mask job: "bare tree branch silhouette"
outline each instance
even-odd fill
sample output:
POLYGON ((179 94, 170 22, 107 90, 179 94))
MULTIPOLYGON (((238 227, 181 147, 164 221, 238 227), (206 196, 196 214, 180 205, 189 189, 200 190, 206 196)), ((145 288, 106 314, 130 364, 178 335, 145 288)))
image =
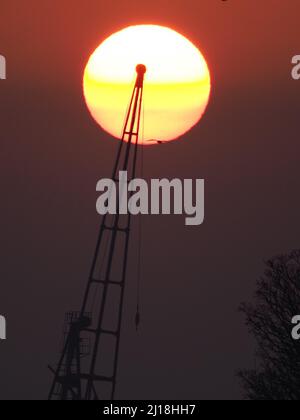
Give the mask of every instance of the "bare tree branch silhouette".
POLYGON ((300 314, 300 249, 289 254, 275 257, 266 263, 267 267, 264 274, 257 283, 257 290, 255 294, 255 300, 253 304, 242 303, 240 310, 245 316, 248 329, 255 339, 257 344, 256 356, 257 360, 257 368, 250 370, 239 370, 238 375, 244 388, 246 398, 252 400, 300 400, 300 342, 293 340, 291 333, 293 328, 292 321, 293 317, 300 314))

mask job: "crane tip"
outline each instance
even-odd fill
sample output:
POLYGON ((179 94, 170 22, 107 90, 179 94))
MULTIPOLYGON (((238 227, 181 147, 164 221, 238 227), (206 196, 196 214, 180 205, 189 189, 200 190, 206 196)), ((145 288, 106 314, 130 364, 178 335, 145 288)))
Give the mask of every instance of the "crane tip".
POLYGON ((145 65, 143 64, 138 64, 136 67, 136 71, 139 75, 140 74, 144 75, 147 71, 147 69, 145 65))

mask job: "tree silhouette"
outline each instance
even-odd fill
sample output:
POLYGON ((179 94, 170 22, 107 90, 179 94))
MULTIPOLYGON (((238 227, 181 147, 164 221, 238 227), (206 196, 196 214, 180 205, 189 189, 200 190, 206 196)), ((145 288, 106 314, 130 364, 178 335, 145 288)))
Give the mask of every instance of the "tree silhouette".
POLYGON ((291 334, 294 327, 292 323, 293 317, 300 314, 300 251, 294 251, 289 254, 275 257, 266 263, 267 268, 264 274, 257 283, 254 304, 242 304, 240 310, 245 315, 247 327, 256 340, 257 346, 256 354, 257 362, 256 369, 239 371, 238 375, 243 385, 246 398, 253 400, 300 400, 300 341, 295 341, 291 334))

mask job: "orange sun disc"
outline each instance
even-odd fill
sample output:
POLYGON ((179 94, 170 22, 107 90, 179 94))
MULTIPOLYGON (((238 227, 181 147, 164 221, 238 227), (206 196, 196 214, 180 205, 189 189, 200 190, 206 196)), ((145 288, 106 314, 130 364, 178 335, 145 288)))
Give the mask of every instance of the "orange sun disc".
POLYGON ((91 56, 85 68, 83 84, 86 103, 90 112, 95 120, 103 129, 116 138, 121 138, 125 115, 132 92, 136 75, 136 64, 143 63, 147 69, 144 82, 143 117, 139 143, 150 145, 153 138, 165 142, 172 141, 183 135, 199 122, 205 111, 210 97, 211 85, 210 73, 205 59, 198 49, 185 37, 171 29, 165 27, 153 25, 141 25, 129 27, 112 35, 103 42, 91 56))

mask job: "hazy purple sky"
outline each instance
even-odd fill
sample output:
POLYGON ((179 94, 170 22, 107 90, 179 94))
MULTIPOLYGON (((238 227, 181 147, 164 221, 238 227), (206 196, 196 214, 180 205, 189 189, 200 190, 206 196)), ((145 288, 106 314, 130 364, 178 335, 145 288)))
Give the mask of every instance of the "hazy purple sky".
POLYGON ((291 79, 291 57, 300 53, 299 1, 265 0, 261 2, 229 0, 120 1, 28 0, 23 2, 2 0, 0 22, 0 53, 7 57, 9 79, 0 82, 1 182, 1 254, 0 313, 6 315, 8 323, 8 341, 0 343, 0 398, 46 398, 51 380, 46 364, 57 361, 64 312, 79 308, 95 243, 99 219, 95 209, 97 180, 110 175, 117 144, 94 123, 86 109, 82 95, 82 73, 89 55, 102 40, 113 32, 131 24, 152 23, 169 26, 187 36, 204 52, 212 73, 213 87, 211 101, 202 122, 182 140, 163 147, 148 148, 145 154, 146 177, 204 178, 206 182, 206 220, 204 226, 187 228, 182 217, 144 217, 143 255, 142 324, 140 334, 136 337, 133 320, 135 312, 135 263, 132 257, 126 299, 117 397, 124 399, 223 399, 241 398, 242 393, 234 374, 237 368, 254 366, 254 348, 237 308, 242 301, 251 299, 256 281, 263 269, 263 261, 275 254, 299 248, 299 175, 299 104, 300 83, 291 79))

